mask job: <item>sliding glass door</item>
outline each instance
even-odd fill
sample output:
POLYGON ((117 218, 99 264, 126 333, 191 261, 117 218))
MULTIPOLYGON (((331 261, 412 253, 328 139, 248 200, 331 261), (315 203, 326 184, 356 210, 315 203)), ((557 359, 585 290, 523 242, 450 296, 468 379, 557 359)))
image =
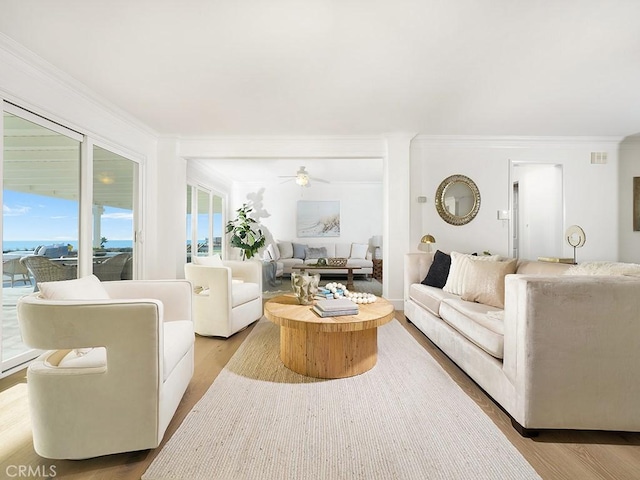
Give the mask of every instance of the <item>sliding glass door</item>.
POLYGON ((93 221, 92 245, 94 254, 93 273, 103 281, 128 280, 133 278, 135 243, 136 187, 138 180, 138 163, 97 146, 93 146, 93 201, 92 205, 93 221))
POLYGON ((33 271, 28 269, 24 259, 33 257, 61 268, 67 278, 77 277, 77 267, 73 266, 73 258, 78 256, 80 177, 80 148, 82 136, 72 131, 25 112, 3 111, 3 197, 2 236, 3 246, 2 331, 2 370, 6 370, 36 355, 21 340, 16 313, 16 302, 20 296, 34 291, 36 281, 54 280, 58 278, 34 277, 33 271), (66 266, 65 258, 71 259, 66 266))
POLYGON ((186 217, 187 239, 187 262, 191 261, 192 255, 205 256, 216 254, 223 255, 224 221, 224 197, 206 188, 187 185, 187 208, 186 217))
POLYGON ((37 282, 66 280, 93 273, 102 281, 109 281, 136 278, 140 187, 140 166, 136 161, 94 143, 92 139, 4 101, 1 127, 2 135, 2 165, 3 195, 2 234, 3 250, 2 321, 0 325, 0 374, 33 358, 37 353, 22 344, 16 312, 17 298, 37 289, 37 282))

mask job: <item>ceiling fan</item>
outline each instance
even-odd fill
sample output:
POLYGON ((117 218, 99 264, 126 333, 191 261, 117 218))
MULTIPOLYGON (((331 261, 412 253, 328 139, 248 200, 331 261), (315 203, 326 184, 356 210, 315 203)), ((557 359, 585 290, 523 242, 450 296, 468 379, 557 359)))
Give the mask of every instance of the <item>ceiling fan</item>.
POLYGON ((322 179, 310 176, 305 166, 300 166, 299 170, 296 173, 296 175, 284 176, 278 176, 281 178, 287 178, 290 180, 285 180, 285 182, 289 181, 294 180, 296 184, 302 187, 306 187, 310 186, 310 181, 312 180, 316 182, 326 183, 330 183, 329 181, 322 179))

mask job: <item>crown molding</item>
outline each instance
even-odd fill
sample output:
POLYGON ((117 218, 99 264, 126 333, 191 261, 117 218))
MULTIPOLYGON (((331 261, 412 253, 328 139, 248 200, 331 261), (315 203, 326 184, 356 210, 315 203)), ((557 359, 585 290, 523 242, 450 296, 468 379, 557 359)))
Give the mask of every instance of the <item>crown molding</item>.
MULTIPOLYGON (((143 133, 157 138, 159 134, 155 130, 124 110, 97 94, 84 84, 28 49, 5 34, 0 32, 0 49, 13 59, 10 65, 28 76, 53 85, 66 91, 68 95, 78 97, 119 121, 143 133)), ((24 98, 18 93, 7 90, 3 85, 0 90, 6 92, 5 99, 31 110, 53 120, 70 125, 71 128, 87 132, 82 127, 67 119, 54 119, 55 112, 51 112, 49 107, 35 103, 30 100, 24 98)))
POLYGON ((386 154, 386 138, 376 136, 229 136, 213 136, 211 137, 181 137, 179 141, 179 151, 181 156, 191 159, 232 158, 319 158, 383 158, 386 154))
POLYGON ((596 144, 611 146, 618 146, 624 139, 624 137, 614 136, 492 136, 470 135, 466 136, 456 135, 419 135, 414 139, 413 143, 434 146, 484 147, 485 148, 519 148, 542 147, 579 147, 592 146, 596 144))

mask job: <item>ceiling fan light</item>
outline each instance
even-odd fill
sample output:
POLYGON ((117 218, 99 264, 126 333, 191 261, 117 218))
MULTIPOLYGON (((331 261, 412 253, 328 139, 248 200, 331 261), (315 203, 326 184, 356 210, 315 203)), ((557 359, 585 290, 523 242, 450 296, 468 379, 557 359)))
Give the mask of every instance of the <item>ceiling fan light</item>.
POLYGON ((295 180, 296 184, 300 186, 305 186, 307 185, 309 181, 309 177, 306 175, 302 174, 298 174, 295 180))

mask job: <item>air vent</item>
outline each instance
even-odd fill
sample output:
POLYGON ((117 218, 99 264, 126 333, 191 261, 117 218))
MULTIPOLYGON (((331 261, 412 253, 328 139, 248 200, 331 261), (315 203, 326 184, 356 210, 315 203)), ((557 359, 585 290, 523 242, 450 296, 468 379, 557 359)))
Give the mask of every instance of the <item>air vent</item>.
POLYGON ((591 164, 606 164, 607 162, 607 152, 591 152, 591 164))

